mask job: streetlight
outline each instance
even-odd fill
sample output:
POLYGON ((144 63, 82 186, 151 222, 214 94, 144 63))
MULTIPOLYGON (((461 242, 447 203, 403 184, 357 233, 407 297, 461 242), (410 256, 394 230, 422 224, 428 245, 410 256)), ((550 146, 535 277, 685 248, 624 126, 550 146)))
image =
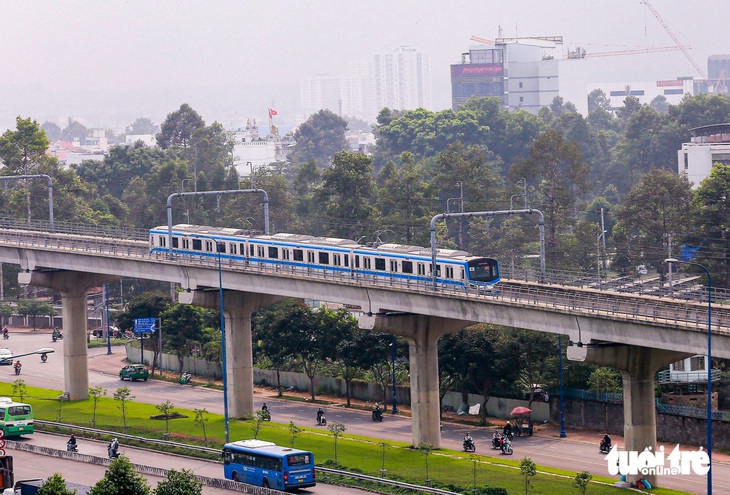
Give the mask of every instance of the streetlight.
POLYGON ((601 262, 600 241, 601 237, 605 237, 606 230, 604 230, 597 236, 597 257, 596 261, 597 269, 598 287, 600 291, 602 289, 601 276, 601 262))
POLYGON ((396 337, 393 333, 391 345, 392 349, 392 414, 398 413, 397 404, 396 373, 395 375, 396 347, 396 337))
POLYGON ((229 443, 230 439, 229 426, 229 408, 228 401, 226 351, 225 323, 224 312, 224 297, 222 281, 222 274, 221 253, 225 246, 225 243, 217 242, 216 245, 218 253, 219 296, 220 325, 222 337, 222 372, 224 404, 225 443, 229 443))
POLYGON ((686 261, 682 261, 675 258, 668 258, 663 261, 666 263, 677 263, 691 265, 701 268, 706 274, 708 281, 708 298, 707 321, 707 337, 708 355, 707 378, 707 417, 706 421, 707 439, 707 445, 706 449, 709 463, 707 474, 707 494, 712 495, 712 475, 711 471, 712 463, 711 459, 712 439, 712 349, 711 319, 712 315, 711 296, 712 285, 710 272, 704 265, 694 262, 686 261))
POLYGON ((560 438, 564 438, 568 436, 567 435, 565 430, 564 409, 564 399, 563 376, 562 351, 562 335, 560 334, 558 335, 559 339, 558 341, 559 349, 559 391, 560 413, 560 438))

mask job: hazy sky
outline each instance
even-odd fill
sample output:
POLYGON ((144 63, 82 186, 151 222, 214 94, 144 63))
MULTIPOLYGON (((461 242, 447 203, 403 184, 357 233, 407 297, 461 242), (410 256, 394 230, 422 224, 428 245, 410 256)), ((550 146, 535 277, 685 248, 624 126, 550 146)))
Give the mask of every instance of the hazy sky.
MULTIPOLYGON (((282 122, 294 119, 299 107, 299 79, 318 73, 345 75, 348 60, 370 60, 373 54, 408 45, 430 54, 434 110, 450 107, 449 64, 456 63, 472 43, 470 35, 494 39, 501 24, 504 36, 563 36, 567 47, 583 46, 588 52, 634 49, 649 46, 674 46, 674 42, 640 0, 518 0, 504 1, 366 0, 357 2, 344 0, 209 0, 205 1, 167 0, 0 0, 0 130, 14 126, 15 116, 32 117, 40 122, 77 117, 88 126, 123 127, 138 117, 147 117, 158 123, 183 103, 189 103, 209 123, 216 119, 227 126, 250 118, 266 119, 267 108, 275 107, 282 122)), ((693 47, 690 53, 705 72, 708 54, 730 54, 728 27, 730 0, 654 0, 650 1, 682 43, 693 47)), ((587 65, 592 81, 642 81, 699 75, 680 51, 647 55, 621 56, 581 61, 587 65)))

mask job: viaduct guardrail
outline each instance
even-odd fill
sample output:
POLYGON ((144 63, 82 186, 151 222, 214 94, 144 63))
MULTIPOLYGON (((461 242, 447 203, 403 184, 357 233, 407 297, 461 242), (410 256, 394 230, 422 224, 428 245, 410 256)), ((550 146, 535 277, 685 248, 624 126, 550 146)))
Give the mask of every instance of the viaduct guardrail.
MULTIPOLYGON (((513 305, 523 305, 606 318, 622 318, 642 321, 648 324, 665 325, 700 330, 707 330, 707 306, 700 301, 687 300, 685 295, 680 298, 621 292, 612 287, 586 286, 586 278, 569 278, 569 272, 548 272, 548 278, 540 283, 530 279, 528 270, 521 279, 504 278, 497 294, 481 294, 478 290, 442 286, 435 292, 432 283, 406 279, 383 280, 371 277, 291 267, 272 267, 265 264, 224 260, 222 270, 263 273, 276 277, 297 278, 373 288, 385 288, 460 299, 490 299, 513 305), (574 281, 574 286, 567 283, 569 279, 574 281)), ((161 254, 151 254, 148 248, 146 231, 89 227, 72 224, 55 224, 56 233, 44 232, 42 221, 29 227, 25 223, 0 219, 0 246, 60 251, 101 256, 124 257, 151 262, 200 267, 218 270, 218 259, 193 256, 180 256, 171 261, 161 254), (128 237, 116 237, 125 233, 128 237)), ((722 303, 726 293, 718 292, 712 316, 713 332, 730 334, 730 308, 725 308, 722 303)))

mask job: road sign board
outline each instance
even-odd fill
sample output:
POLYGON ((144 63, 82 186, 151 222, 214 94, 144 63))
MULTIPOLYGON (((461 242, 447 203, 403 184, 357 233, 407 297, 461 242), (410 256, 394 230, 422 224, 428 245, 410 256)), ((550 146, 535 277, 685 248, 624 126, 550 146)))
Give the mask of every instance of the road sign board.
POLYGON ((155 318, 136 318, 134 321, 134 334, 143 333, 153 333, 156 331, 157 319, 155 318))

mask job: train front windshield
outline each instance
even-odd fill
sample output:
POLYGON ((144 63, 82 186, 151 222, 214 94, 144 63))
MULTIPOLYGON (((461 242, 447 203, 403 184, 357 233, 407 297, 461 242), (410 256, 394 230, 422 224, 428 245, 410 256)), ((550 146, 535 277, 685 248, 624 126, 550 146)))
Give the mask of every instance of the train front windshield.
POLYGON ((498 281, 500 277, 498 263, 496 259, 488 258, 480 258, 468 261, 468 268, 469 278, 471 281, 488 283, 491 282, 498 281))

